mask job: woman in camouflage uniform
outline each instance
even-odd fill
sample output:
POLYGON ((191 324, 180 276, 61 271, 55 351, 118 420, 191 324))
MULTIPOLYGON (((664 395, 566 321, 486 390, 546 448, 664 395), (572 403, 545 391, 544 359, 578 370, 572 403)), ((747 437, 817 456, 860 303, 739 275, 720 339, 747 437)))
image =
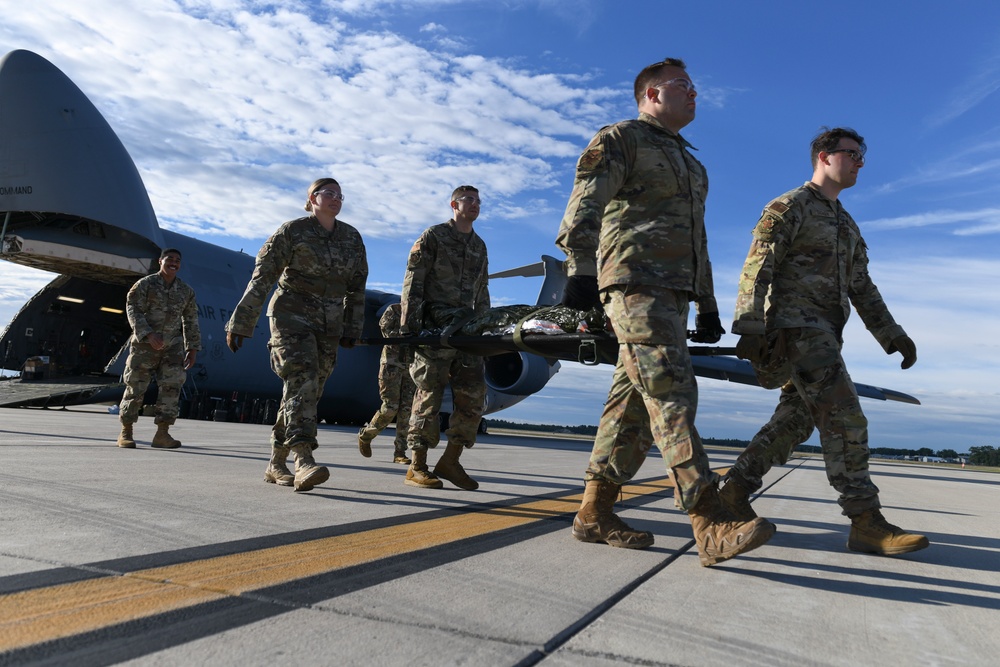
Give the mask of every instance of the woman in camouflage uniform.
POLYGON ((265 481, 306 491, 330 478, 328 469, 315 463, 312 452, 317 446, 317 406, 327 380, 334 368, 339 346, 352 347, 363 327, 365 287, 368 273, 365 247, 359 231, 338 219, 344 197, 339 184, 332 178, 320 178, 309 187, 305 209, 310 215, 284 223, 261 247, 250 281, 226 328, 228 346, 235 352, 252 334, 267 294, 278 283, 267 309, 271 335, 268 345, 272 370, 283 380, 283 395, 271 438, 272 456, 265 474, 265 481), (293 476, 284 463, 290 451, 295 455, 296 471, 293 476))

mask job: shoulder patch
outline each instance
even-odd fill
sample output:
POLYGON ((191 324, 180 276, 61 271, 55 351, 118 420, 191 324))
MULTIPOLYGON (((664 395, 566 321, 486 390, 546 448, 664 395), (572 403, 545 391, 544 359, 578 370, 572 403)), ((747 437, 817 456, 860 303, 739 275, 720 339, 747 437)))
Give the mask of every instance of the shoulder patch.
POLYGON ((604 151, 602 146, 598 145, 590 148, 583 153, 579 159, 577 167, 578 171, 592 171, 600 167, 604 164, 604 151))
POLYGON ((772 211, 780 215, 783 214, 789 210, 789 207, 785 204, 779 201, 772 201, 766 208, 766 210, 772 211))

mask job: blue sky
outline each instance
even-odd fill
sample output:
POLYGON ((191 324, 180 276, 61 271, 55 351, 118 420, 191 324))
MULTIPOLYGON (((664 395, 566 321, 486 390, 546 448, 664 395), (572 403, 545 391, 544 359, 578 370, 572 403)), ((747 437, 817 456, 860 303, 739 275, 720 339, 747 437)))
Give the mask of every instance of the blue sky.
MULTIPOLYGON (((866 137, 870 152, 857 186, 841 194, 868 242, 873 276, 894 315, 918 345, 919 362, 907 372, 899 370, 899 356, 887 357, 854 316, 845 335, 845 357, 855 380, 915 394, 922 407, 864 400, 873 446, 955 448, 1000 443, 1000 342, 1000 74, 1000 5, 993 2, 706 2, 559 0, 356 0, 258 3, 233 0, 90 0, 85 3, 38 0, 5 9, 0 31, 0 54, 19 48, 35 51, 58 66, 89 96, 123 140, 146 184, 161 226, 252 254, 282 221, 299 216, 307 184, 320 175, 338 178, 347 196, 341 218, 362 230, 368 248, 371 287, 399 291, 408 247, 424 228, 448 218, 448 193, 461 182, 479 185, 485 204, 476 228, 488 243, 492 271, 535 262, 542 253, 560 255, 552 243, 569 193, 576 158, 599 126, 637 115, 630 87, 639 68, 668 56, 684 58, 699 90, 697 119, 683 131, 710 173, 707 226, 723 322, 731 320, 738 276, 755 221, 766 201, 809 180, 808 143, 820 126, 851 125, 866 137)), ((611 370, 565 365, 543 391, 498 417, 540 423, 597 423, 611 370)), ((770 415, 777 393, 702 379, 698 426, 704 436, 749 438, 770 415)), ((52 276, 3 262, 0 266, 0 327, 52 276)), ((505 279, 490 284, 495 304, 532 303, 540 285, 533 279, 505 279)))

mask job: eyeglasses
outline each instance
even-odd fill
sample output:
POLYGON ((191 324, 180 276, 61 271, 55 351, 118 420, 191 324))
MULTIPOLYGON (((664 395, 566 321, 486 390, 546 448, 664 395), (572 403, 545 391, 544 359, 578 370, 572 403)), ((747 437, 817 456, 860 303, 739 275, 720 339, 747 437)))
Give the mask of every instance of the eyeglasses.
POLYGON ((836 153, 846 153, 850 157, 853 162, 858 163, 863 163, 867 160, 864 154, 854 149, 834 149, 836 150, 826 151, 831 154, 836 153))
POLYGON ((345 196, 341 193, 336 192, 332 190, 324 189, 322 190, 318 190, 313 193, 314 195, 318 196, 322 195, 328 197, 341 201, 345 201, 345 196))
POLYGON ((464 196, 458 197, 453 201, 458 201, 471 204, 473 203, 477 205, 481 205, 481 199, 471 196, 468 195, 464 196))
POLYGON ((690 79, 682 77, 678 77, 651 86, 649 87, 656 88, 670 86, 685 93, 696 92, 695 84, 690 79))

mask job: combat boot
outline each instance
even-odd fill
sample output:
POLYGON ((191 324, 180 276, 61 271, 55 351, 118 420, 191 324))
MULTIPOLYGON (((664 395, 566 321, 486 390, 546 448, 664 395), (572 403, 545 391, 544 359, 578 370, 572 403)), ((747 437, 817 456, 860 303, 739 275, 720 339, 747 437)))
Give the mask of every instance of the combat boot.
POLYGON ((751 521, 759 517, 751 506, 749 499, 752 490, 742 482, 740 478, 733 476, 727 476, 726 481, 718 493, 722 505, 733 515, 741 521, 751 521))
POLYGON ((366 423, 359 431, 358 436, 358 444, 361 455, 366 458, 370 458, 372 456, 371 443, 377 433, 372 433, 373 429, 370 428, 370 423, 366 423))
POLYGON ((918 534, 908 533, 896 526, 888 523, 879 509, 875 508, 850 517, 852 525, 847 546, 850 550, 881 555, 898 555, 923 549, 929 546, 929 541, 926 536, 918 534))
POLYGON ((265 473, 264 480, 269 483, 274 483, 281 486, 293 486, 295 477, 287 467, 286 462, 289 452, 288 448, 281 448, 272 446, 272 455, 265 473))
POLYGON ((688 512, 691 522, 702 566, 709 566, 749 551, 766 543, 776 531, 776 527, 771 523, 759 517, 747 521, 738 518, 729 512, 720 502, 718 488, 712 483, 702 493, 697 504, 688 512))
POLYGON ((405 447, 401 449, 396 449, 394 453, 393 463, 411 465, 412 459, 406 456, 406 451, 405 447))
POLYGON ((128 424, 122 423, 122 429, 117 441, 117 446, 121 448, 136 448, 136 443, 133 434, 133 424, 128 424))
POLYGON ((296 462, 296 470, 293 483, 296 492, 309 491, 315 486, 326 482, 330 476, 329 470, 324 466, 318 466, 313 458, 311 444, 305 443, 290 448, 294 454, 296 462))
POLYGON ((459 461, 461 455, 464 448, 461 444, 449 441, 445 451, 433 470, 435 476, 447 480, 459 488, 466 490, 475 490, 479 488, 479 484, 468 475, 459 461))
POLYGON ((405 476, 404 484, 421 488, 438 489, 443 488, 443 484, 432 472, 428 470, 426 462, 427 450, 423 449, 418 450, 414 449, 412 453, 412 461, 405 476))
POLYGON ((586 482, 582 505, 573 521, 572 534, 577 540, 596 543, 605 543, 610 546, 633 549, 644 549, 653 545, 654 539, 651 532, 632 529, 613 512, 613 506, 620 491, 620 486, 604 479, 594 479, 586 482))
POLYGON ((166 422, 160 422, 157 426, 157 430, 152 439, 151 446, 155 448, 177 448, 181 447, 181 442, 171 437, 168 431, 170 424, 166 422))

